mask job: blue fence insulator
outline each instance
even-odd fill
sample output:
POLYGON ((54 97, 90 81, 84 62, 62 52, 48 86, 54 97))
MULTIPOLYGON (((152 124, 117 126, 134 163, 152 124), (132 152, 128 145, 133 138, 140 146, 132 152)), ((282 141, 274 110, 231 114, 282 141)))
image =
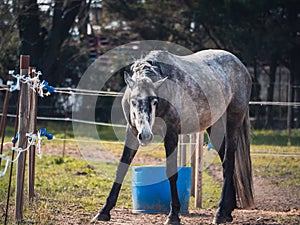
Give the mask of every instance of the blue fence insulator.
POLYGON ((54 87, 49 85, 47 81, 43 80, 42 84, 44 84, 43 90, 47 90, 48 92, 52 93, 56 90, 55 89, 54 87))
POLYGON ((39 130, 41 138, 43 136, 47 137, 47 140, 52 140, 54 136, 51 134, 47 133, 46 128, 42 128, 39 130))
POLYGON ((17 144, 16 143, 18 140, 18 134, 16 134, 16 136, 11 139, 11 141, 13 144, 17 144))

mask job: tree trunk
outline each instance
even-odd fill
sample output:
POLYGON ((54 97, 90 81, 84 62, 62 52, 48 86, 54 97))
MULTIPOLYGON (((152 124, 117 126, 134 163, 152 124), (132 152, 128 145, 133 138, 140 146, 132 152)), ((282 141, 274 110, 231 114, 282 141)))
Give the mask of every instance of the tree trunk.
POLYGON ((19 50, 19 53, 25 55, 30 55, 31 59, 31 66, 37 66, 40 62, 41 57, 42 53, 42 42, 41 38, 39 34, 40 32, 39 10, 36 0, 21 0, 19 4, 20 12, 19 21, 18 19, 19 32, 21 43, 19 50))
POLYGON ((19 28, 19 33, 21 42, 20 49, 20 54, 26 54, 30 55, 31 61, 31 65, 36 67, 43 72, 43 79, 45 79, 51 83, 56 83, 56 79, 54 74, 57 70, 56 65, 57 59, 58 61, 61 48, 65 40, 70 36, 69 32, 74 23, 75 19, 78 14, 81 7, 82 0, 60 1, 62 0, 56 0, 51 28, 49 32, 46 28, 41 29, 39 17, 40 13, 37 3, 37 0, 22 0, 19 2, 20 14, 18 22, 19 28))
POLYGON ((55 3, 52 27, 48 36, 45 42, 45 49, 43 55, 43 60, 41 66, 45 78, 51 83, 56 83, 56 79, 54 75, 55 72, 59 72, 59 69, 55 67, 57 60, 59 60, 59 56, 60 50, 64 42, 69 36, 69 32, 71 28, 74 23, 75 19, 79 12, 80 7, 82 2, 81 0, 65 1, 56 0, 55 3))

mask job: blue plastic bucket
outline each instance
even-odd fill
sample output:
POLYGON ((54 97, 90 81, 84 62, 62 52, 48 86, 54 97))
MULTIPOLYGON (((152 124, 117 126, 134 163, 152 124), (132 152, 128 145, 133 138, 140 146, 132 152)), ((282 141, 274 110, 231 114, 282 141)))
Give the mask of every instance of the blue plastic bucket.
MULTIPOLYGON (((171 195, 169 182, 166 175, 166 167, 162 166, 137 166, 132 168, 132 189, 133 209, 133 213, 162 213, 169 212, 170 210, 171 195)), ((188 208, 190 196, 191 186, 191 167, 178 167, 178 176, 177 185, 179 198, 181 205, 181 209, 180 214, 188 213, 188 208)))

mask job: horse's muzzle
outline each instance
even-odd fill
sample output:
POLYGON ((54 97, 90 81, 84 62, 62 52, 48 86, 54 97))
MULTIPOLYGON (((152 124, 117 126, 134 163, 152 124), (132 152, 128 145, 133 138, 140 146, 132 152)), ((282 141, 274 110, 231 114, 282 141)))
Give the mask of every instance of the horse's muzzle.
POLYGON ((144 146, 150 144, 152 142, 153 136, 152 132, 148 130, 142 130, 142 132, 140 132, 137 136, 137 137, 139 141, 140 145, 144 146))

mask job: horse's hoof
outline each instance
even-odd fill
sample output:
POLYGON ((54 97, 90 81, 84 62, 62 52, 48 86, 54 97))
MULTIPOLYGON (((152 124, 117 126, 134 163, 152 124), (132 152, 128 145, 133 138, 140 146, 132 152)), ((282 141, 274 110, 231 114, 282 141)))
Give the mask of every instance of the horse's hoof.
POLYGON ((169 216, 164 224, 167 225, 167 224, 176 225, 180 225, 180 219, 177 214, 176 216, 174 215, 170 216, 169 216))
POLYGON ((225 216, 220 215, 216 215, 213 221, 213 224, 226 224, 226 222, 231 222, 233 221, 233 217, 231 215, 225 216))
POLYGON ((111 217, 109 213, 105 213, 101 211, 93 218, 93 221, 109 221, 111 217))
POLYGON ((233 217, 230 215, 228 216, 226 216, 226 222, 232 222, 233 221, 233 217))

